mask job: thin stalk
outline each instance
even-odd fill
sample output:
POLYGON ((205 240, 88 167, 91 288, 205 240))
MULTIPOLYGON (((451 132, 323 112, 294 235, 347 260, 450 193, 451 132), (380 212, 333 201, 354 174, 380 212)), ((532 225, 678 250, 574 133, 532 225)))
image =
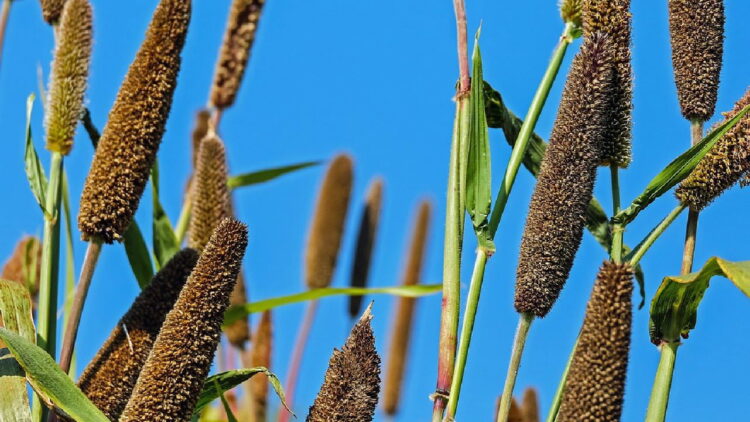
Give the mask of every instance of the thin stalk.
MULTIPOLYGON (((37 345, 46 351, 54 358, 56 354, 56 324, 58 293, 60 222, 60 201, 62 185, 63 157, 60 153, 51 153, 50 178, 47 186, 45 202, 43 241, 40 276, 39 304, 37 318, 37 345)), ((41 402, 38 396, 34 393, 33 402, 33 416, 35 421, 42 421, 46 417, 47 409, 41 402)))
POLYGON ((529 329, 534 317, 532 314, 526 313, 519 314, 519 322, 517 331, 515 337, 511 356, 498 412, 497 421, 507 421, 511 403, 514 388, 519 368, 529 329))
POLYGON ((0 65, 2 62, 2 55, 5 37, 11 4, 13 0, 3 0, 2 8, 0 11, 0 65))
POLYGON ((60 361, 60 367, 65 373, 69 369, 80 322, 82 312, 91 282, 102 247, 102 242, 99 240, 92 240, 88 245, 78 284, 77 284, 75 297, 72 305, 68 321, 66 325, 61 352, 60 361))
MULTIPOLYGON (((683 253, 681 269, 681 274, 689 274, 692 270, 696 242, 699 212, 693 210, 689 210, 683 253)), ((691 145, 694 145, 702 139, 703 125, 702 121, 693 120, 691 123, 691 145)))
POLYGON ((663 422, 665 419, 669 397, 677 350, 679 342, 664 342, 660 347, 661 354, 650 399, 645 422, 663 422))
POLYGON ((494 238, 521 164, 526 152, 529 140, 534 131, 538 119, 549 95, 550 90, 559 72, 560 67, 568 47, 573 41, 573 32, 576 28, 572 23, 567 23, 562 34, 542 79, 533 98, 514 145, 492 212, 489 225, 490 235, 494 238))
MULTIPOLYGON (((73 228, 71 215, 69 194, 67 173, 63 171, 62 202, 65 224, 65 247, 66 251, 65 266, 65 295, 63 319, 63 330, 67 326, 70 316, 72 302, 68 300, 73 297, 75 289, 75 263, 74 248, 72 232, 73 228)), ((72 377, 75 372, 75 353, 74 353, 68 373, 72 377)))
MULTIPOLYGON (((613 261, 618 264, 622 262, 623 245, 624 227, 618 223, 612 226, 612 244, 610 250, 610 256, 613 261)), ((611 184, 613 208, 613 215, 617 215, 619 212, 621 207, 620 198, 619 175, 619 168, 615 165, 610 165, 611 179, 611 184)))
POLYGON ((570 354, 554 396, 546 422, 555 422, 561 403, 563 393, 567 379, 568 374, 572 363, 575 349, 577 346, 578 340, 577 340, 573 347, 571 354, 570 354))
MULTIPOLYGON (((293 406, 296 387, 299 376, 299 373, 304 353, 309 337, 318 306, 318 300, 313 300, 308 303, 296 340, 291 361, 289 367, 289 371, 284 386, 286 390, 286 400, 289 406, 293 406)), ((288 422, 290 417, 290 412, 282 411, 279 412, 277 422, 288 422)))
POLYGON ((673 209, 636 247, 626 259, 627 259, 632 267, 635 267, 653 244, 664 232, 679 215, 684 211, 685 207, 684 205, 679 205, 673 209))
POLYGON ((481 248, 477 250, 476 259, 470 285, 463 322, 461 330, 461 336, 456 359, 456 364, 454 368, 453 376, 447 408, 446 420, 450 421, 454 420, 456 414, 461 387, 475 320, 476 311, 480 297, 486 263, 489 256, 488 251, 481 248))

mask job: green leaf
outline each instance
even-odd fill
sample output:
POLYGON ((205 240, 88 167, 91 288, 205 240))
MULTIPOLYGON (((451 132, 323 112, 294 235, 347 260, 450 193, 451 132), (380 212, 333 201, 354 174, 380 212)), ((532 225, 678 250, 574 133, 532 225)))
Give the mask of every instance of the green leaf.
POLYGON ((46 197, 47 179, 35 148, 33 142, 31 126, 31 118, 35 96, 32 92, 27 99, 26 110, 25 148, 25 170, 28 181, 35 199, 42 210, 45 214, 49 214, 44 206, 46 197))
POLYGON ((655 200, 687 177, 701 160, 724 135, 728 131, 737 124, 750 109, 750 106, 745 106, 735 117, 712 130, 706 137, 679 156, 651 180, 642 193, 634 200, 630 206, 617 214, 612 220, 616 223, 626 225, 634 219, 644 209, 655 200))
POLYGON ((309 167, 319 165, 322 161, 311 161, 296 164, 250 172, 228 177, 228 185, 230 189, 257 184, 272 180, 286 174, 309 167))
MULTIPOLYGON (((466 182, 466 208, 471 218, 479 243, 489 247, 491 243, 488 230, 488 219, 491 203, 491 164, 489 140, 482 84, 476 83, 471 86, 470 105, 470 114, 469 151, 466 182)), ((483 81, 483 75, 481 55, 479 45, 479 32, 477 32, 472 59, 473 63, 472 81, 483 81)))
MULTIPOLYGON (((65 224, 65 294, 63 322, 63 332, 64 332, 72 307, 75 288, 75 262, 73 236, 72 234, 73 228, 71 214, 67 171, 63 170, 62 186, 63 213, 65 224)), ((76 373, 76 355, 74 349, 68 373, 72 375, 76 373)))
POLYGON ((416 285, 378 288, 359 288, 355 287, 347 288, 325 288, 309 290, 304 292, 245 304, 232 306, 226 311, 224 321, 224 327, 231 325, 234 322, 245 317, 249 314, 260 312, 282 306, 321 298, 330 296, 343 295, 357 295, 362 296, 376 294, 386 294, 405 297, 418 297, 428 295, 439 292, 442 288, 442 284, 434 284, 432 285, 416 285))
POLYGON ((179 250, 179 244, 171 223, 160 202, 159 195, 159 175, 158 162, 155 162, 152 168, 151 180, 153 192, 152 196, 153 202, 153 247, 156 260, 157 269, 163 267, 179 250))
POLYGON ((716 257, 709 259, 700 271, 681 276, 673 276, 665 277, 652 302, 649 327, 652 341, 658 344, 661 341, 676 342, 682 337, 687 338, 690 331, 695 328, 697 320, 697 310, 713 276, 721 276, 730 280, 741 292, 750 298, 750 261, 736 262, 729 261, 716 257))
POLYGON ((214 379, 214 384, 218 390, 219 396, 227 417, 227 422, 237 422, 237 419, 232 411, 232 410, 224 395, 224 391, 219 384, 218 380, 214 379))
MULTIPOLYGON (((509 146, 513 147, 524 121, 518 117, 506 107, 499 92, 495 91, 489 83, 484 81, 485 110, 489 127, 502 129, 506 140, 509 146)), ((610 221, 599 201, 594 197, 590 202, 586 211, 586 227, 600 245, 609 253, 612 241, 610 221)), ((523 161, 524 167, 535 177, 537 177, 546 149, 546 142, 536 133, 532 132, 523 161)), ((641 266, 637 265, 635 269, 635 277, 639 284, 642 301, 640 306, 642 307, 645 299, 645 277, 641 266)), ((630 249, 625 245, 622 250, 627 253, 630 249)))
POLYGON ((123 244, 132 270, 141 288, 147 287, 154 275, 153 266, 148 248, 142 234, 136 221, 133 219, 123 236, 123 244))
POLYGON ((21 336, 5 328, 0 328, 0 336, 25 372, 27 379, 31 385, 47 404, 53 404, 75 420, 90 422, 109 422, 108 418, 93 404, 87 398, 74 383, 58 366, 47 352, 21 336))
POLYGON ((252 368, 237 369, 224 372, 211 376, 205 381, 203 389, 200 395, 193 413, 194 416, 199 415, 203 408, 219 397, 223 392, 228 391, 259 373, 265 374, 284 407, 293 414, 286 404, 284 391, 277 376, 264 367, 256 367, 252 368))
MULTIPOLYGON (((11 355, 9 350, 0 341, 0 376, 2 387, 0 391, 0 421, 23 422, 31 421, 31 414, 26 387, 25 374, 15 358, 11 355)), ((0 280, 0 325, 17 333, 21 337, 30 342, 34 342, 35 332, 32 316, 31 303, 28 291, 22 284, 12 281, 0 280)))

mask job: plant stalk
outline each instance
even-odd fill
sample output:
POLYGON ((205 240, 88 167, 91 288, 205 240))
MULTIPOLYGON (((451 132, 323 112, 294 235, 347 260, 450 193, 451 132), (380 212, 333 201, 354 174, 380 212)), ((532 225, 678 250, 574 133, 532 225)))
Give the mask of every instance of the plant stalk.
POLYGON ((462 382, 474 325, 476 313, 478 307, 487 259, 489 258, 489 252, 480 247, 477 251, 475 263, 470 285, 461 331, 461 336, 456 359, 447 407, 447 411, 446 420, 450 421, 454 420, 456 414, 460 392, 462 382))
POLYGON ((570 354, 557 388, 551 404, 550 410, 547 417, 546 422, 555 422, 561 403, 564 390, 570 368, 573 360, 574 354, 576 348, 578 343, 578 338, 574 345, 570 354))
POLYGON ((519 314, 519 322, 517 330, 504 386, 503 392, 498 410, 497 421, 507 421, 511 403, 514 388, 519 368, 529 329, 534 317, 532 314, 526 313, 519 314))
POLYGON ((82 312, 100 253, 102 246, 102 242, 97 239, 89 242, 77 286, 74 300, 71 306, 70 312, 66 326, 63 341, 60 358, 60 367, 65 373, 69 369, 80 322, 82 312))
POLYGON ((645 422, 663 422, 665 419, 672 380, 677 350, 679 346, 679 342, 664 342, 660 347, 661 354, 650 399, 645 422))
MULTIPOLYGON (((60 202, 62 186, 63 156, 59 153, 52 152, 51 156, 50 175, 45 197, 43 242, 40 275, 39 303, 37 318, 37 345, 49 353, 54 359, 56 355, 56 326, 58 291, 60 229, 60 202)), ((36 394, 33 394, 33 420, 39 422, 46 418, 47 409, 36 394)))
POLYGON ((189 193, 184 201, 175 229, 175 234, 177 241, 177 245, 182 245, 186 235, 189 225, 192 208, 192 202, 189 197, 189 193))
MULTIPOLYGON (((693 263, 696 244, 697 230, 699 213, 691 209, 689 211, 682 259, 681 274, 687 274, 692 272, 693 263)), ((702 121, 693 120, 691 123, 691 145, 694 145, 702 140, 703 125, 702 121)))
MULTIPOLYGON (((308 302, 308 303, 295 343, 287 377, 284 385, 286 390, 286 400, 291 408, 294 404, 295 393, 305 349, 308 341, 318 305, 318 299, 308 302)), ((291 413, 281 409, 278 415, 277 422, 289 422, 291 413)))
POLYGON ((684 205, 679 205, 673 209, 636 247, 627 258, 631 266, 635 267, 653 244, 664 232, 679 215, 684 211, 685 207, 684 205))
POLYGON ((5 35, 7 27, 12 0, 3 0, 2 8, 0 11, 0 65, 2 62, 2 55, 4 43, 5 35))

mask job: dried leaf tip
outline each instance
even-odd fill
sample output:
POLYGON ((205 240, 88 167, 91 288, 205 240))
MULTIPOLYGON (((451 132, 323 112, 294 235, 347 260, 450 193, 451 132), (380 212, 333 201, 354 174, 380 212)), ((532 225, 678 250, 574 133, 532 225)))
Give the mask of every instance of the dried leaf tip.
POLYGON ((318 197, 312 223, 310 227, 305 255, 305 277, 306 285, 310 289, 329 287, 335 269, 346 219, 353 180, 353 161, 348 155, 342 154, 335 157, 327 169, 318 197))
POLYGON ((50 25, 54 24, 59 20, 66 2, 66 0, 40 0, 42 10, 42 14, 45 21, 50 25))
POLYGON ((669 0, 669 19, 673 66, 679 102, 683 116, 689 120, 708 121, 714 113, 718 93, 720 74, 722 66, 725 16, 723 0, 669 0))
POLYGON ((632 95, 633 75, 631 61, 631 23, 630 0, 583 0, 582 19, 584 38, 590 38, 599 33, 606 34, 610 39, 614 66, 613 77, 613 89, 610 102, 611 116, 608 126, 608 131, 603 143, 601 152, 602 156, 600 165, 608 166, 612 165, 622 168, 628 167, 632 159, 631 146, 632 112, 632 95))
POLYGON ((582 12, 582 0, 562 0, 560 4, 560 10, 562 18, 565 23, 569 23, 577 27, 581 27, 582 22, 581 18, 582 12))
POLYGON ((227 22, 227 26, 216 69, 210 97, 212 105, 220 109, 230 107, 234 102, 243 78, 261 15, 265 0, 234 0, 232 4, 227 22))
POLYGON ((367 422, 372 421, 377 403, 380 386, 380 359, 375 348, 375 339, 371 326, 372 314, 370 305, 352 330, 345 344, 341 350, 335 349, 329 363, 324 382, 310 410, 306 422, 346 421, 355 422, 367 422))
MULTIPOLYGON (((381 210, 381 206, 383 193, 383 183, 382 179, 378 177, 372 181, 368 189, 364 208, 361 216, 358 235, 355 250, 354 262, 352 266, 350 281, 351 287, 366 287, 368 279, 373 251, 377 233, 381 210)), ((362 296, 349 296, 349 314, 352 319, 361 313, 362 296)))
POLYGON ((608 133, 610 112, 610 99, 613 91, 611 51, 608 36, 596 35, 585 39, 580 52, 574 60, 568 77, 547 151, 542 161, 522 240, 516 279, 515 306, 518 312, 532 314, 541 318, 548 313, 559 295, 567 279, 582 238, 587 206, 592 196, 601 145, 608 133))
POLYGON ((92 40, 93 21, 91 5, 88 0, 68 0, 63 9, 58 34, 58 41, 56 47, 51 71, 48 107, 45 124, 47 132, 46 146, 48 150, 66 155, 72 150, 76 126, 84 111, 84 98, 86 90, 93 39, 92 40))
MULTIPOLYGON (((684 179, 676 191, 676 195, 680 202, 688 206, 695 211, 700 211, 741 179, 746 180, 750 171, 750 116, 746 114, 740 119, 738 123, 725 134, 702 159, 688 177, 684 179)), ((750 104, 750 88, 745 94, 735 105, 733 110, 725 114, 725 122, 734 118, 741 111, 750 104)))
POLYGON ((587 306, 586 314, 574 354, 557 420, 563 422, 597 422, 620 421, 628 362, 632 317, 633 270, 626 264, 616 264, 612 262, 605 262, 600 270, 587 306))
POLYGON ((167 314, 172 308, 198 259, 198 253, 191 249, 183 249, 174 256, 154 277, 150 284, 140 294, 112 331, 109 337, 86 368, 78 381, 78 386, 95 405, 111 420, 117 420, 127 404, 142 368, 150 352, 167 314))
POLYGON ((192 183, 192 192, 190 196, 192 203, 192 215, 190 220, 189 237, 189 246, 201 252, 209 240, 214 230, 223 219, 229 216, 230 200, 227 184, 227 172, 225 148, 223 143, 216 135, 209 135, 200 143, 198 162, 195 177, 192 183))
POLYGON ((110 243, 120 239, 130 223, 137 208, 164 132, 171 105, 181 61, 180 56, 189 24, 191 5, 190 0, 162 0, 155 11, 144 41, 131 65, 120 89, 99 143, 82 194, 78 223, 84 240, 98 239, 110 243))
POLYGON ((119 422, 144 421, 184 421, 189 420, 210 368, 220 337, 224 313, 228 307, 230 294, 236 281, 247 244, 247 227, 234 219, 226 219, 219 225, 205 248, 179 296, 172 310, 168 313, 121 418, 119 422))

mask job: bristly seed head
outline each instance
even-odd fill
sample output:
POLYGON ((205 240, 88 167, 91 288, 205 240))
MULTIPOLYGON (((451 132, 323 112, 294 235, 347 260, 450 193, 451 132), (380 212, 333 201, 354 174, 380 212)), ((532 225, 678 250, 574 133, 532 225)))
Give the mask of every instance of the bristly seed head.
POLYGON ((63 10, 58 32, 58 39, 51 71, 48 107, 45 124, 47 132, 46 146, 48 150, 66 155, 72 150, 76 126, 82 115, 93 41, 92 36, 93 21, 91 5, 88 0, 68 0, 63 10))
POLYGON ((524 392, 522 403, 523 418, 524 422, 539 422, 539 412, 538 395, 536 389, 529 387, 524 392))
MULTIPOLYGON (((746 114, 739 122, 720 139, 676 189, 676 195, 682 204, 689 206, 692 210, 700 211, 736 183, 750 174, 750 116, 746 114)), ((725 122, 731 120, 743 109, 750 104, 750 88, 737 103, 732 111, 725 114, 725 122)))
POLYGON ((210 97, 212 105, 220 109, 230 107, 234 102, 243 78, 259 21, 265 0, 233 0, 229 16, 223 44, 221 48, 217 65, 210 97))
POLYGON ((628 167, 632 159, 631 146, 632 112, 632 95, 633 75, 631 61, 631 23, 630 0, 583 0, 582 18, 584 38, 589 38, 598 33, 609 35, 614 63, 614 78, 611 104, 612 114, 603 146, 600 165, 607 166, 612 165, 622 168, 628 167))
POLYGON ((152 421, 186 421, 190 419, 208 373, 221 335, 221 326, 229 301, 229 297, 236 281, 247 244, 247 227, 236 220, 226 219, 217 228, 205 248, 179 296, 172 310, 168 313, 121 418, 119 422, 152 421))
POLYGON ((328 287, 331 282, 337 259, 346 219, 353 180, 353 164, 350 156, 341 154, 335 157, 329 166, 323 181, 318 197, 315 211, 308 236, 308 241, 305 256, 305 279, 307 287, 311 289, 328 287))
POLYGON ((548 313, 559 295, 567 279, 582 237, 587 206, 592 196, 601 145, 608 133, 611 113, 610 101, 613 91, 611 50, 608 37, 598 34, 586 39, 571 68, 548 147, 542 162, 535 190, 531 202, 521 246, 516 282, 515 305, 518 312, 532 314, 541 318, 548 313))
POLYGON ((352 330, 345 344, 341 350, 334 349, 325 378, 324 382, 309 412, 306 421, 311 422, 346 421, 351 422, 370 422, 373 418, 380 388, 380 359, 375 348, 375 338, 370 324, 372 319, 370 305, 352 330))
POLYGON ((60 18, 64 8, 66 0, 40 0, 42 11, 43 17, 46 22, 51 25, 57 22, 60 18))
POLYGON ((189 246, 201 252, 212 235, 214 230, 223 219, 229 217, 230 205, 230 200, 227 182, 227 172, 225 148, 223 143, 216 135, 210 135, 201 142, 196 172, 192 184, 192 192, 190 196, 192 203, 192 214, 190 219, 189 238, 189 246))
POLYGON ((86 368, 78 381, 78 386, 95 405, 111 420, 118 420, 130 397, 141 370, 150 352, 167 314, 172 308, 180 292, 198 259, 198 253, 191 249, 184 249, 176 254, 154 277, 150 284, 143 290, 117 324, 106 341, 86 368))
MULTIPOLYGON (((368 190, 366 200, 360 221, 359 229, 350 279, 350 286, 362 288, 367 286, 368 279, 373 251, 378 228, 382 200, 383 182, 381 178, 377 178, 371 182, 368 190)), ((351 318, 357 317, 361 312, 361 307, 364 296, 349 296, 349 314, 351 318)))
POLYGON ((84 240, 98 239, 107 243, 119 240, 129 225, 137 208, 164 132, 171 105, 181 61, 180 56, 189 24, 191 5, 190 0, 162 0, 155 12, 144 41, 133 62, 120 89, 99 143, 82 194, 78 223, 84 240))
MULTIPOLYGON (((255 332, 252 348, 252 363, 253 367, 262 366, 270 369, 273 346, 273 326, 272 322, 271 311, 269 310, 263 312, 261 319, 255 332)), ((252 409, 255 416, 255 421, 267 421, 268 385, 267 377, 263 374, 258 374, 248 381, 252 396, 253 404, 252 409)))
POLYGON ((198 156, 201 142, 207 135, 209 128, 209 123, 211 116, 210 111, 203 109, 196 112, 194 127, 191 134, 192 142, 192 147, 191 151, 192 163, 194 170, 197 166, 198 156))
POLYGON ((677 90, 682 113, 686 119, 705 122, 713 116, 717 99, 723 55, 724 29, 725 18, 723 0, 669 0, 669 19, 672 50, 672 59, 677 90))
POLYGON ((582 0, 562 0, 560 4, 560 10, 562 18, 565 23, 570 23, 577 27, 581 27, 582 23, 581 17, 582 17, 582 0))
POLYGON ((557 420, 563 422, 619 422, 621 416, 629 352, 632 318, 632 310, 633 272, 629 265, 605 262, 600 270, 587 306, 586 314, 574 354, 557 420))

